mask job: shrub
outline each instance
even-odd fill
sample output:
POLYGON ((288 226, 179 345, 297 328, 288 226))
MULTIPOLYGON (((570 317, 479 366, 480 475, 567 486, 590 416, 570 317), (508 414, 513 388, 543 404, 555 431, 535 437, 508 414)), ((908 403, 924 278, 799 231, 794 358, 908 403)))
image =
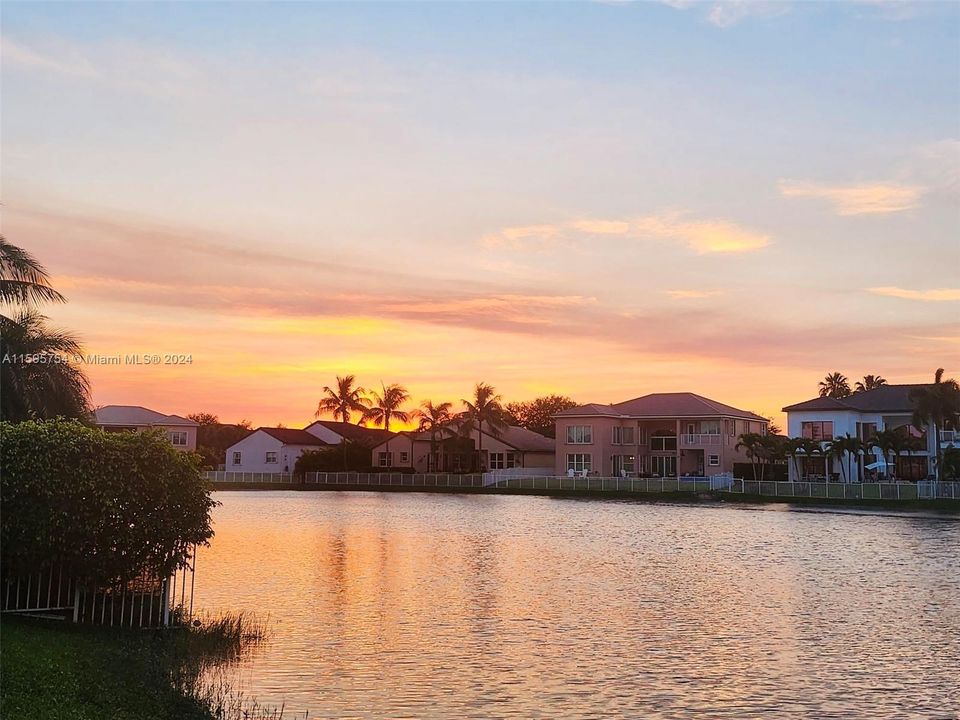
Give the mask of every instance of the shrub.
POLYGON ((200 473, 197 456, 175 450, 160 431, 108 433, 71 420, 13 423, 0 422, 0 500, 4 509, 0 530, 0 560, 6 573, 15 574, 60 565, 77 577, 105 587, 120 584, 143 574, 164 577, 186 562, 193 544, 206 544, 213 534, 209 515, 215 504, 200 473))

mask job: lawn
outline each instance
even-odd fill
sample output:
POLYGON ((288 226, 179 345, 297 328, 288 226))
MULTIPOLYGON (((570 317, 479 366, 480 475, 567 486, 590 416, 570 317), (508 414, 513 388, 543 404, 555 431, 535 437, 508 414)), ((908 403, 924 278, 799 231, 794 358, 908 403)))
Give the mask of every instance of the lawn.
POLYGON ((0 622, 0 716, 6 720, 145 720, 209 720, 212 716, 204 705, 177 692, 168 680, 176 666, 177 644, 167 633, 131 630, 122 631, 73 625, 67 622, 5 617, 0 622))

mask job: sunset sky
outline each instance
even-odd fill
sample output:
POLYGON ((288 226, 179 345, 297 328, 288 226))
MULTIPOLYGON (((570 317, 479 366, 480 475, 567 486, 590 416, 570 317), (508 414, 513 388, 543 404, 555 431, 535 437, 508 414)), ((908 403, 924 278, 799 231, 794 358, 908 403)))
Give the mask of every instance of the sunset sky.
POLYGON ((355 373, 363 385, 400 382, 419 400, 460 400, 481 379, 512 401, 556 391, 584 402, 617 402, 651 392, 689 390, 766 415, 816 394, 816 382, 828 372, 879 373, 892 382, 925 382, 938 366, 960 373, 960 4, 697 2, 497 4, 3 4, 3 233, 44 261, 70 304, 46 308, 53 322, 80 335, 88 353, 185 353, 194 361, 183 367, 89 367, 96 404, 137 404, 169 413, 214 412, 223 420, 301 426, 311 419, 321 390, 338 374, 355 373))

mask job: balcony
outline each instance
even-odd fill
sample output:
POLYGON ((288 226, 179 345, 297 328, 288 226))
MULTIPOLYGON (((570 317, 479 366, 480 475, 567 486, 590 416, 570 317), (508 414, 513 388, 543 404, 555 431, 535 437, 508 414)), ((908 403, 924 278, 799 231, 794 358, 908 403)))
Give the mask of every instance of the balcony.
POLYGON ((682 434, 679 436, 680 440, 680 447, 685 448, 696 448, 710 446, 717 446, 721 445, 722 439, 722 435, 718 434, 694 433, 696 434, 682 434))

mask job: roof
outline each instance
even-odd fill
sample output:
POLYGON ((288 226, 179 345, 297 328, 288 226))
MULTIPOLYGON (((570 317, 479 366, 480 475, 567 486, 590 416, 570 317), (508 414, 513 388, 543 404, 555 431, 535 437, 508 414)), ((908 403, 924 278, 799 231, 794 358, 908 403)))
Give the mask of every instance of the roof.
POLYGON ((530 452, 554 452, 556 444, 554 440, 528 429, 517 426, 509 426, 498 435, 484 429, 484 434, 494 438, 521 451, 530 452))
POLYGON ((868 413, 880 413, 884 412, 901 413, 913 412, 915 406, 909 397, 912 391, 932 386, 928 384, 903 384, 901 385, 884 385, 872 390, 857 392, 844 398, 819 397, 782 408, 784 412, 812 411, 823 410, 850 411, 868 413))
POLYGON ((108 405, 94 410, 95 422, 99 425, 122 426, 150 426, 154 425, 165 426, 176 425, 197 427, 198 423, 176 415, 168 415, 140 406, 114 405, 108 405))
POLYGON ((261 431, 278 440, 285 445, 301 445, 324 446, 329 444, 307 431, 301 429, 266 427, 260 427, 253 431, 251 434, 261 431))
POLYGON ((321 425, 349 441, 372 447, 382 443, 398 434, 384 429, 366 427, 349 423, 324 420, 319 420, 306 427, 321 425))
POLYGON ((675 393, 655 393, 618 403, 606 405, 592 403, 561 411, 555 417, 568 417, 602 415, 614 417, 653 418, 719 416, 732 417, 764 422, 768 422, 767 418, 721 403, 691 392, 679 392, 675 393))

